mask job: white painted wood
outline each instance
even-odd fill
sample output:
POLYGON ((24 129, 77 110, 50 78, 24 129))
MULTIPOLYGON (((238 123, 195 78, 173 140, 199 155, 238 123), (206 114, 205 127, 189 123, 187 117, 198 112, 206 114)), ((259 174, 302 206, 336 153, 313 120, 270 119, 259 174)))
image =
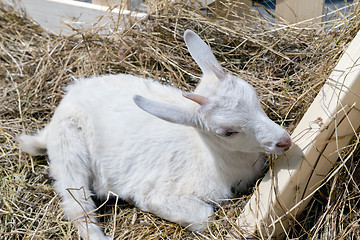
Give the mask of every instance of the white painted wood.
POLYGON ((120 6, 120 8, 125 8, 129 10, 130 9, 131 1, 129 0, 97 0, 92 0, 92 4, 95 4, 105 6, 109 6, 113 7, 116 6, 120 6))
POLYGON ((287 154, 279 157, 273 164, 272 170, 268 172, 245 207, 244 212, 238 218, 238 225, 252 232, 257 231, 261 236, 284 237, 290 223, 304 208, 317 189, 321 186, 322 182, 339 158, 341 150, 348 144, 351 138, 360 126, 360 59, 360 33, 358 33, 338 63, 327 81, 292 134, 295 145, 287 154))
POLYGON ((277 20, 280 22, 285 22, 291 24, 299 22, 306 20, 316 18, 309 22, 321 22, 322 19, 318 17, 323 15, 323 11, 325 2, 325 0, 300 0, 302 1, 296 0, 277 0, 276 5, 276 10, 277 20))
POLYGON ((208 5, 213 3, 214 2, 216 1, 214 0, 202 0, 202 2, 204 5, 208 5))
POLYGON ((83 30, 91 29, 95 26, 105 26, 109 29, 114 26, 114 24, 118 23, 117 19, 131 15, 133 18, 142 18, 148 15, 141 13, 131 13, 127 10, 114 9, 110 12, 108 7, 83 2, 68 0, 15 0, 15 3, 9 0, 5 0, 10 4, 15 4, 16 9, 24 9, 29 17, 35 20, 41 27, 50 32, 60 35, 65 35, 74 34, 74 31, 67 25, 71 25, 73 28, 83 30))

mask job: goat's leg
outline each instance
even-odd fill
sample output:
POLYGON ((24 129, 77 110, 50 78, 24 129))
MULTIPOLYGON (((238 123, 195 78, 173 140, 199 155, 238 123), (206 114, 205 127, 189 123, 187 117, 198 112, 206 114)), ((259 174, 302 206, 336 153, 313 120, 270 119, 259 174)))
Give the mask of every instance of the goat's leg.
POLYGON ((142 210, 150 212, 161 217, 165 219, 179 224, 186 227, 190 230, 195 231, 200 231, 206 228, 211 216, 214 212, 213 207, 202 200, 194 196, 181 196, 167 195, 157 192, 156 194, 148 195, 136 203, 142 210))
POLYGON ((62 207, 67 217, 75 223, 80 235, 83 239, 99 240, 107 239, 100 227, 96 225, 96 218, 94 217, 95 205, 91 198, 90 183, 89 155, 87 149, 85 140, 80 128, 76 124, 69 120, 65 120, 58 124, 56 129, 53 128, 49 134, 47 146, 50 163, 51 175, 55 180, 54 186, 59 194, 62 198, 62 207))

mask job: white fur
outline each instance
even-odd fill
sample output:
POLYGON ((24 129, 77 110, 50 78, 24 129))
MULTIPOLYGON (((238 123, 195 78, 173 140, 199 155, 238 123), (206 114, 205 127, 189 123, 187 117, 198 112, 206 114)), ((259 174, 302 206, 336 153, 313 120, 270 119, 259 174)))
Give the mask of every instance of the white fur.
POLYGON ((204 73, 201 82, 194 93, 206 99, 206 104, 199 104, 182 96, 182 92, 174 87, 166 86, 152 80, 124 74, 104 76, 78 80, 67 89, 67 93, 56 110, 50 124, 34 136, 23 135, 19 137, 19 145, 24 151, 35 155, 43 153, 42 149, 46 149, 50 160, 51 175, 55 180, 55 187, 62 198, 64 210, 69 219, 74 220, 83 239, 105 239, 103 232, 96 224, 96 219, 90 216, 95 207, 89 195, 94 194, 101 198, 105 198, 110 190, 124 199, 132 201, 142 210, 151 212, 165 219, 187 226, 192 230, 200 230, 205 228, 213 211, 210 201, 218 202, 232 196, 231 187, 242 191, 256 178, 261 170, 263 162, 259 157, 261 152, 282 153, 290 147, 291 139, 286 132, 267 117, 261 108, 254 89, 242 79, 224 73, 207 45, 193 32, 187 31, 184 36, 190 52, 204 73), (223 135, 229 130, 239 132, 229 137, 223 135))

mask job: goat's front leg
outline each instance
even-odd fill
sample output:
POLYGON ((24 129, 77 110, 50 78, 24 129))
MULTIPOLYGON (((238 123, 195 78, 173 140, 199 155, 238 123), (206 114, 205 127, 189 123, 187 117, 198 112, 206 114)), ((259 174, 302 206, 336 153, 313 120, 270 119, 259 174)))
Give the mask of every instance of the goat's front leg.
POLYGON ((158 192, 156 193, 147 195, 136 200, 136 205, 141 209, 152 213, 167 220, 177 223, 187 228, 192 231, 201 231, 206 228, 208 223, 211 219, 210 217, 213 215, 214 211, 212 206, 204 201, 194 196, 178 196, 162 194, 158 192))

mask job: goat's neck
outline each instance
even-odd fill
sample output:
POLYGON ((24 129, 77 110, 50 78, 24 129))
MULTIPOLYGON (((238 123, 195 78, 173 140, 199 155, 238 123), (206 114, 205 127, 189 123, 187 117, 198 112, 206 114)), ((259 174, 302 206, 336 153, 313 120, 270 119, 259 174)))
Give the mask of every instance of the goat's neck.
POLYGON ((199 134, 202 140, 203 140, 204 146, 211 155, 212 160, 217 172, 221 175, 227 183, 231 185, 236 183, 239 179, 239 173, 244 169, 245 165, 254 165, 254 171, 262 164, 262 160, 259 160, 261 153, 255 152, 256 153, 251 153, 236 151, 232 151, 226 147, 215 138, 211 136, 206 133, 199 131, 199 134))

